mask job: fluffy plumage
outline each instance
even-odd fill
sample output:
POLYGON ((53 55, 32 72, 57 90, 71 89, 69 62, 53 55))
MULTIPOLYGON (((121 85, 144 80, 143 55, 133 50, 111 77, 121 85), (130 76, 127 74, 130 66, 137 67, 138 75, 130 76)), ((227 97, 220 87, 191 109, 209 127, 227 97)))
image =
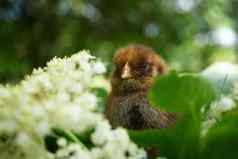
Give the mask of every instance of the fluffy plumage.
POLYGON ((112 90, 108 98, 108 102, 106 111, 106 115, 113 127, 122 126, 126 128, 133 129, 160 128, 164 128, 170 125, 175 122, 176 115, 172 113, 163 112, 159 109, 151 106, 147 98, 146 98, 148 91, 152 86, 156 75, 165 73, 167 71, 167 67, 164 61, 153 49, 140 45, 134 45, 128 47, 119 49, 115 54, 113 61, 116 67, 111 80, 112 90))

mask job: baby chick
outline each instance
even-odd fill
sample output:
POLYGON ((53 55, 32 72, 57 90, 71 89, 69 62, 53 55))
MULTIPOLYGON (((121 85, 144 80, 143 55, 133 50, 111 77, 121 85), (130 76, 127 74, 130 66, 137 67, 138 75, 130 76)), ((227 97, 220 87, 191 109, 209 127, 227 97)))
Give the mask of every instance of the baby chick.
POLYGON ((113 127, 121 126, 130 129, 162 128, 168 127, 170 125, 175 122, 177 116, 173 113, 164 112, 157 108, 151 106, 147 98, 148 91, 152 86, 156 75, 163 74, 167 71, 167 67, 164 61, 153 49, 140 45, 134 45, 128 47, 119 49, 115 54, 113 60, 116 67, 115 71, 113 73, 111 81, 112 90, 109 95, 108 100, 106 111, 106 115, 110 122, 113 127))

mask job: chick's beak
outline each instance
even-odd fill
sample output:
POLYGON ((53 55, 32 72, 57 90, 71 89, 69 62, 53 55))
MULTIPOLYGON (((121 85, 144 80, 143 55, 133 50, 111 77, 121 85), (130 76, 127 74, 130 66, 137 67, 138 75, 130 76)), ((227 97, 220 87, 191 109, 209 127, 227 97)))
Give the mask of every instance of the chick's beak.
POLYGON ((123 79, 127 79, 132 78, 130 67, 128 63, 126 63, 123 68, 122 70, 121 77, 123 79))

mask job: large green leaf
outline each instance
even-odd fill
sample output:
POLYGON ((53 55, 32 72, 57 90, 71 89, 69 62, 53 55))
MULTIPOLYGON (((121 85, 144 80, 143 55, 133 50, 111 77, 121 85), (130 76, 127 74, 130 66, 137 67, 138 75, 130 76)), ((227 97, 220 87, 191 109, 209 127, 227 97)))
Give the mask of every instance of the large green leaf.
POLYGON ((210 82, 210 81, 201 76, 197 74, 178 74, 174 72, 173 72, 165 76, 162 76, 157 78, 154 86, 151 90, 149 94, 149 98, 150 100, 154 105, 159 107, 168 111, 179 111, 179 112, 187 110, 193 108, 200 109, 200 107, 209 104, 215 97, 215 90, 213 86, 210 82))
POLYGON ((158 129, 138 131, 129 131, 130 136, 133 141, 139 145, 145 147, 151 147, 157 148, 158 152, 159 152, 159 156, 163 156, 169 159, 189 159, 193 158, 194 159, 199 158, 199 151, 200 121, 202 120, 197 120, 195 116, 191 113, 189 112, 185 112, 182 118, 179 119, 175 125, 169 128, 163 129, 158 129))
POLYGON ((174 72, 167 75, 159 77, 156 81, 154 86, 149 94, 149 98, 152 103, 157 106, 167 111, 171 111, 180 112, 180 115, 175 125, 169 128, 165 129, 154 130, 134 131, 130 131, 130 136, 133 141, 140 145, 145 147, 152 146, 157 147, 161 156, 165 156, 172 159, 188 159, 192 158, 194 159, 200 157, 200 126, 202 120, 200 110, 201 106, 208 105, 211 101, 215 99, 215 91, 212 84, 208 80, 201 76, 197 74, 178 74, 174 72))

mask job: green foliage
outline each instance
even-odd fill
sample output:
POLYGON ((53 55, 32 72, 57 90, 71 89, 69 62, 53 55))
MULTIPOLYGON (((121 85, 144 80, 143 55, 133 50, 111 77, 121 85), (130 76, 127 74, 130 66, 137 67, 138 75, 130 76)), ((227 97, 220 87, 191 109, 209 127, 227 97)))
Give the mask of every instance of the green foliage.
POLYGON ((215 98, 215 92, 212 84, 208 80, 201 76, 197 74, 178 74, 174 72, 173 72, 168 75, 162 76, 163 77, 158 77, 156 81, 154 86, 150 92, 149 97, 150 100, 154 105, 159 107, 168 111, 173 111, 177 112, 186 111, 192 108, 195 108, 195 110, 200 110, 201 107, 208 104, 215 98))
POLYGON ((169 128, 157 130, 132 131, 130 131, 130 136, 133 141, 142 146, 147 147, 153 146, 156 147, 159 152, 160 156, 165 156, 169 159, 188 159, 195 158, 193 159, 199 158, 200 154, 200 149, 199 148, 200 144, 199 142, 200 134, 199 129, 200 131, 200 124, 201 120, 195 118, 199 118, 190 113, 191 112, 188 112, 184 113, 182 118, 178 121, 177 122, 175 126, 169 128))
POLYGON ((165 129, 137 131, 130 131, 130 137, 138 144, 145 147, 153 146, 157 148, 161 156, 165 156, 169 159, 194 159, 209 158, 214 159, 233 158, 238 155, 235 149, 238 143, 237 136, 238 131, 237 122, 238 111, 232 111, 232 114, 227 114, 225 118, 209 131, 208 135, 205 138, 201 137, 201 126, 204 119, 201 109, 202 106, 208 106, 216 97, 215 89, 212 83, 200 75, 198 74, 180 74, 173 72, 165 76, 160 77, 156 80, 155 85, 152 89, 149 96, 150 99, 153 103, 166 111, 178 112, 178 120, 174 126, 165 129))

